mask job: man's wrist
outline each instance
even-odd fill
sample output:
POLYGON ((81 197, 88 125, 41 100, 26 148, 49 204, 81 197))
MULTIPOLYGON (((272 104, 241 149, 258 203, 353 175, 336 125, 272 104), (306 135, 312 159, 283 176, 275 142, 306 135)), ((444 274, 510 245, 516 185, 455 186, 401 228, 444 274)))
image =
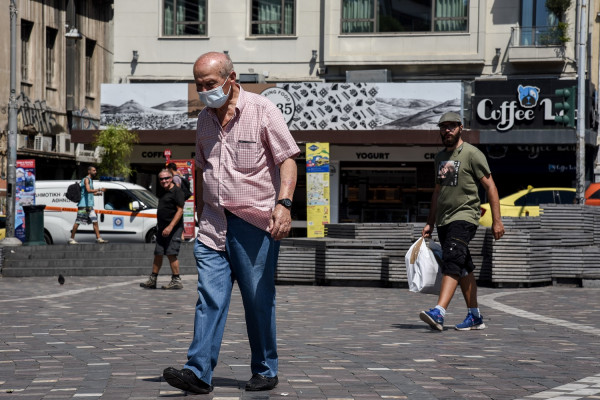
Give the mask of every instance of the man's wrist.
POLYGON ((281 205, 286 208, 286 209, 291 210, 292 206, 292 200, 288 198, 283 198, 279 200, 278 199, 277 204, 281 205))

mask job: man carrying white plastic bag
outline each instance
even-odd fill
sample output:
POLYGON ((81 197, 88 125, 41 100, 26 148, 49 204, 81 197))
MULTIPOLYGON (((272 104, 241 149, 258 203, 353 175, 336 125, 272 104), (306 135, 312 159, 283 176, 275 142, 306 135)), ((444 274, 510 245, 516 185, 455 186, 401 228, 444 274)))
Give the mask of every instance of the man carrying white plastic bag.
POLYGON ((435 222, 443 253, 441 267, 443 275, 440 292, 436 306, 428 311, 421 311, 420 318, 433 329, 443 331, 444 318, 448 306, 459 284, 467 306, 467 315, 462 323, 455 325, 456 330, 478 330, 486 328, 478 306, 476 280, 473 272, 475 268, 468 246, 475 235, 480 217, 478 189, 479 183, 485 190, 491 207, 492 217, 492 236, 498 241, 504 234, 504 227, 501 218, 498 192, 484 154, 477 148, 463 141, 461 135, 463 127, 460 115, 453 112, 446 112, 439 120, 440 135, 445 148, 435 156, 436 183, 432 197, 430 210, 427 222, 421 233, 424 238, 431 237, 435 222))
POLYGON ((421 237, 411 246, 406 254, 405 258, 409 288, 409 291, 430 294, 439 294, 441 286, 442 274, 439 266, 442 256, 442 249, 440 245, 432 240, 421 237))

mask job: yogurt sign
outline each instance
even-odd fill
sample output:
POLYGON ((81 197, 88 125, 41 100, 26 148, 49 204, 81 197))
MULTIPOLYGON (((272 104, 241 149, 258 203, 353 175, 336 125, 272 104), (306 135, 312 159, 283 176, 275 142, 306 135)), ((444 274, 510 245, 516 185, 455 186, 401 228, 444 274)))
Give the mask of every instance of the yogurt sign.
POLYGON ((283 89, 278 87, 271 87, 261 92, 261 95, 265 96, 275 104, 283 114, 284 119, 288 125, 292 120, 294 116, 295 110, 295 102, 294 98, 290 94, 290 93, 283 89))

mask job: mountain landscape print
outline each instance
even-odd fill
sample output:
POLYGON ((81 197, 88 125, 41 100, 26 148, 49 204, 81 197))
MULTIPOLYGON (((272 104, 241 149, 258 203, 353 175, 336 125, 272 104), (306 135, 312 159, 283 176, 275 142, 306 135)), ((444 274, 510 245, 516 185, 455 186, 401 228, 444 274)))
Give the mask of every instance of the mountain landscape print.
POLYGON ((376 107, 380 117, 380 125, 377 129, 396 130, 426 130, 437 129, 437 124, 441 115, 446 112, 450 111, 459 113, 462 108, 462 89, 459 82, 432 82, 428 83, 418 82, 406 82, 395 84, 382 84, 376 99, 376 107))
POLYGON ((460 113, 461 105, 460 98, 447 100, 440 103, 434 100, 422 100, 405 102, 400 104, 395 104, 393 107, 389 106, 387 99, 378 99, 378 106, 381 112, 389 121, 382 125, 380 129, 399 129, 403 130, 412 129, 435 129, 442 114, 449 111, 460 113))
POLYGON ((115 84, 103 84, 102 89, 101 100, 101 127, 120 124, 125 125, 128 129, 143 130, 162 130, 195 129, 197 112, 190 116, 190 109, 197 108, 199 101, 188 101, 188 84, 131 84, 127 85, 115 84))

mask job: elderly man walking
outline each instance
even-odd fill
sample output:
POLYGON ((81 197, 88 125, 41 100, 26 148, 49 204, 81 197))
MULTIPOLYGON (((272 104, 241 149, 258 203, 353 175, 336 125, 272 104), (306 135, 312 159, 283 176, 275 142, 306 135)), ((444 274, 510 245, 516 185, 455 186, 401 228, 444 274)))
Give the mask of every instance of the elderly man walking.
POLYGON ((195 83, 201 101, 207 106, 198 117, 196 141, 196 197, 199 225, 199 230, 194 250, 198 272, 198 299, 195 312, 194 337, 188 351, 188 361, 181 371, 171 367, 164 370, 163 376, 170 385, 192 393, 205 394, 212 391, 212 375, 217 362, 230 300, 233 281, 237 281, 242 296, 251 354, 251 378, 244 387, 249 391, 270 390, 278 384, 278 359, 276 341, 274 272, 276 267, 280 240, 288 235, 291 227, 290 211, 297 178, 295 158, 299 153, 299 149, 290 133, 279 109, 265 97, 244 91, 236 82, 236 73, 229 55, 211 52, 198 57, 193 69, 195 83))

